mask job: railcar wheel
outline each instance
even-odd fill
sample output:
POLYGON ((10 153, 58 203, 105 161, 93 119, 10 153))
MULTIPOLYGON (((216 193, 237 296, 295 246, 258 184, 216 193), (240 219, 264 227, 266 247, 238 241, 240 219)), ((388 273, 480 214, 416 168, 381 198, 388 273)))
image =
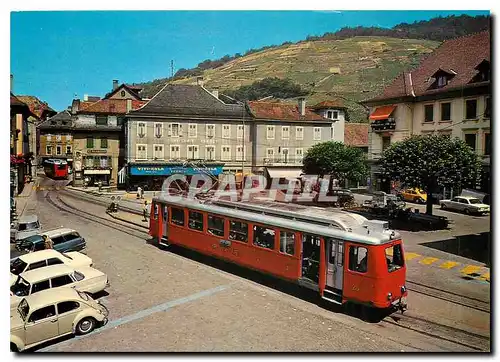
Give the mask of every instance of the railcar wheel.
POLYGON ((76 331, 78 335, 84 335, 90 333, 95 328, 96 322, 94 318, 88 317, 87 318, 83 318, 78 324, 76 328, 76 331))

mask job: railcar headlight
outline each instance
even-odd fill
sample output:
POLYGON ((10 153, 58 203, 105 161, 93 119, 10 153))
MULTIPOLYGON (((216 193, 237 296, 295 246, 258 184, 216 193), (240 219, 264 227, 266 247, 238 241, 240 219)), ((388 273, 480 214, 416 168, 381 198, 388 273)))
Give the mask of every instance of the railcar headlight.
POLYGON ((392 299, 392 293, 388 293, 387 298, 389 301, 392 299))
POLYGON ((407 287, 403 286, 401 288, 401 293, 405 293, 407 289, 405 288, 407 287))

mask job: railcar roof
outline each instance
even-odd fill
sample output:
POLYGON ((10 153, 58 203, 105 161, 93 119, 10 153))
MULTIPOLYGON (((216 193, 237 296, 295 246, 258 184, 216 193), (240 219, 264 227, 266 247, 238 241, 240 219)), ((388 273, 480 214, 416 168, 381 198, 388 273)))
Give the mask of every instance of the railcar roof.
POLYGON ((330 227, 289 219, 242 210, 231 209, 227 207, 218 206, 208 202, 201 202, 198 200, 172 196, 160 196, 153 199, 155 201, 167 203, 174 206, 185 207, 195 210, 214 213, 238 219, 274 226, 291 230, 296 230, 312 234, 341 239, 371 245, 379 245, 388 243, 399 238, 399 234, 391 230, 386 230, 383 232, 370 229, 369 225, 363 225, 351 231, 345 231, 330 227))

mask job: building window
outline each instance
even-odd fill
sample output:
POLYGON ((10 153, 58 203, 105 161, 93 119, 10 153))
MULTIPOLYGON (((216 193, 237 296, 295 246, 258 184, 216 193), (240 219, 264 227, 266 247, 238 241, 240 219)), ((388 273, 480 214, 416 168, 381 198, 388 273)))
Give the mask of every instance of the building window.
POLYGON ((490 119, 491 113, 491 99, 490 97, 486 97, 485 100, 485 105, 484 118, 490 119))
POLYGON ((205 146, 205 159, 208 160, 215 160, 215 146, 205 146))
POLYGON ((187 159, 199 159, 199 146, 195 145, 188 145, 187 148, 187 159))
POLYGON ((237 128, 237 139, 243 139, 244 133, 244 126, 242 125, 238 125, 237 128))
POLYGON ((163 123, 157 122, 158 123, 154 123, 155 137, 157 138, 161 138, 163 135, 163 123))
POLYGON ((425 112, 424 118, 425 116, 424 121, 427 122, 433 122, 434 120, 433 110, 434 110, 434 104, 424 105, 424 114, 425 112))
POLYGON ((191 124, 191 122, 188 126, 188 137, 192 138, 196 138, 197 136, 197 124, 191 124))
POLYGON ((222 125, 222 138, 226 138, 226 139, 230 138, 230 125, 222 125))
POLYGON ((136 159, 141 160, 146 160, 147 158, 147 145, 143 144, 138 144, 136 145, 137 149, 137 154, 136 159))
POLYGON ((470 99, 465 101, 466 111, 466 119, 477 119, 477 100, 475 99, 470 99))
POLYGON ((224 237, 224 220, 223 218, 211 215, 208 215, 208 225, 207 230, 210 234, 221 237, 224 237))
POLYGON ((491 140, 490 133, 485 133, 484 136, 484 155, 486 156, 490 156, 491 154, 491 140))
POLYGON ((296 151, 296 161, 300 163, 302 163, 303 157, 303 149, 301 148, 297 148, 296 151))
POLYGON ((51 135, 46 135, 46 141, 50 142, 51 141, 52 137, 51 135))
POLYGON ((66 137, 66 141, 71 141, 72 139, 72 135, 71 134, 67 134, 66 137))
POLYGON ((475 153, 476 149, 476 135, 475 133, 471 133, 469 134, 465 134, 465 142, 475 153))
POLYGON ((222 151, 221 160, 231 160, 231 151, 230 146, 222 146, 222 151))
POLYGON ((184 210, 182 209, 172 207, 171 210, 171 223, 176 225, 183 226, 184 226, 184 210))
POLYGON ((106 116, 96 116, 96 125, 101 126, 107 126, 108 124, 108 117, 106 116))
POLYGON ((294 255, 295 245, 295 233, 291 232, 284 231, 280 231, 280 252, 290 255, 294 255))
POLYGON ((338 116, 339 112, 337 111, 333 111, 332 118, 334 120, 338 120, 338 116))
POLYGON ((368 269, 367 267, 368 257, 367 248, 363 247, 349 246, 349 270, 361 273, 366 273, 368 269))
POLYGON ((213 124, 207 124, 206 127, 206 133, 208 138, 213 138, 215 135, 215 125, 213 124))
POLYGON ((448 103, 441 103, 441 121, 450 121, 451 119, 451 103, 447 102, 448 103))
POLYGON ((282 126, 281 130, 282 132, 282 139, 289 139, 290 137, 290 127, 288 126, 282 126))
POLYGON ((122 126, 124 122, 125 118, 126 117, 117 117, 117 126, 122 126))
POLYGON ((232 220, 230 220, 229 240, 233 240, 247 243, 248 241, 248 224, 243 222, 232 220))
POLYGON ((332 111, 327 111, 327 117, 325 118, 332 119, 333 117, 332 111))
POLYGON ((189 211, 189 215, 188 226, 189 228, 194 230, 203 231, 203 215, 202 213, 193 211, 189 211))
POLYGON ((261 247, 266 248, 273 250, 275 242, 275 235, 276 233, 274 229, 259 226, 255 225, 253 228, 253 241, 254 245, 261 247))
POLYGON ((159 144, 155 144, 154 146, 153 144, 154 156, 153 154, 154 159, 164 160, 164 146, 159 144))
POLYGON ((105 149, 108 148, 108 139, 104 137, 102 138, 101 138, 100 142, 101 148, 105 149))
POLYGON ((48 155, 52 155, 52 146, 48 145, 46 147, 46 154, 48 155))
POLYGON ((296 140, 303 140, 303 127, 301 126, 297 126, 295 127, 296 135, 296 140))
POLYGON ((170 148, 170 159, 180 159, 180 145, 171 145, 170 148))
POLYGON ((267 139, 274 139, 275 137, 275 126, 268 125, 267 128, 267 139))
POLYGON ((56 135, 56 140, 57 142, 61 142, 62 141, 62 137, 59 133, 59 135, 56 135))
POLYGON ((268 148, 266 151, 266 153, 267 157, 266 157, 269 161, 270 162, 274 161, 274 149, 272 148, 268 148))
POLYGON ((94 148, 94 141, 93 137, 87 137, 86 144, 86 148, 94 148))
POLYGON ((56 145, 56 155, 62 155, 62 146, 60 145, 56 145))
POLYGON ((314 140, 321 140, 321 128, 319 127, 314 127, 314 140))
POLYGON ((84 159, 84 166, 87 167, 93 167, 93 156, 85 156, 84 159))
POLYGON ((93 157, 93 167, 96 168, 100 167, 101 163, 101 158, 100 156, 97 156, 93 157))
POLYGON ((391 142, 391 137, 382 137, 382 152, 384 151, 390 146, 391 142))
POLYGON ((330 137, 332 140, 335 139, 335 128, 334 124, 332 124, 330 129, 331 133, 331 137, 330 137))
POLYGON ((242 146, 237 146, 236 149, 236 160, 241 161, 243 161, 246 155, 245 155, 244 151, 244 147, 242 146))
MULTIPOLYGON (((110 164, 110 160, 111 161, 109 156, 101 156, 100 159, 100 167, 103 168, 108 168, 110 164)), ((97 157, 96 158, 97 160, 97 157)))
POLYGON ((285 163, 288 163, 289 161, 289 149, 287 148, 283 148, 282 147, 281 152, 283 156, 283 160, 281 160, 285 163))
POLYGON ((146 136, 146 123, 142 122, 140 122, 138 123, 137 132, 137 136, 141 138, 146 136))
POLYGON ((72 146, 68 145, 67 147, 66 145, 66 154, 72 154, 72 146))
POLYGON ((174 137, 179 137, 180 133, 179 131, 180 129, 180 124, 178 123, 173 123, 169 124, 169 136, 174 137))
POLYGON ((447 83, 447 77, 445 76, 439 76, 438 78, 437 87, 439 88, 444 87, 447 83))

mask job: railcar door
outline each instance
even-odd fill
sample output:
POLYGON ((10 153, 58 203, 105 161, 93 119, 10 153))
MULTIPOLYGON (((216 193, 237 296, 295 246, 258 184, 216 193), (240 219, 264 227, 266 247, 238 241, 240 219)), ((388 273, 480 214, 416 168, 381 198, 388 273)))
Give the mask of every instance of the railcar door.
POLYGON ((336 239, 326 239, 327 257, 326 280, 326 284, 327 288, 339 291, 341 291, 343 286, 343 261, 344 257, 343 248, 343 241, 336 239))
POLYGON ((163 220, 163 227, 162 238, 168 239, 168 207, 167 205, 163 205, 163 210, 162 214, 163 220))
POLYGON ((303 234, 302 238, 302 278, 305 278, 315 284, 318 284, 319 280, 320 249, 321 242, 319 236, 315 235, 307 234, 303 234))

